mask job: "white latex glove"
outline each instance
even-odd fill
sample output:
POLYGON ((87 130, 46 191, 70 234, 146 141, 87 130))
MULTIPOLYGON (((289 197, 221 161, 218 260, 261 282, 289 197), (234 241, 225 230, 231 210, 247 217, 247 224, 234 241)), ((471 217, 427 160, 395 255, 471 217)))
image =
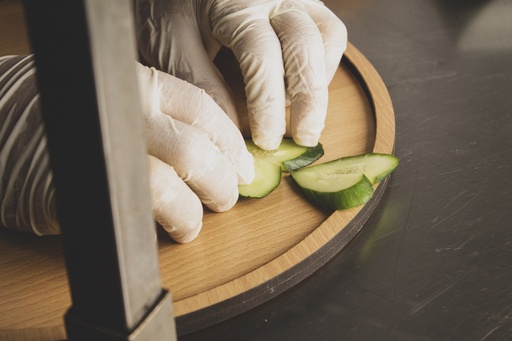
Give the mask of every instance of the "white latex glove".
POLYGON ((306 146, 313 146, 317 144, 324 126, 328 99, 328 86, 338 66, 347 43, 346 26, 318 0, 135 0, 138 44, 141 56, 145 63, 184 79, 202 88, 211 95, 238 125, 237 113, 228 88, 212 61, 222 45, 230 48, 238 60, 245 82, 250 127, 253 140, 261 148, 269 150, 277 148, 286 130, 285 110, 287 94, 291 102, 290 131, 296 143, 306 146))
MULTIPOLYGON (((224 211, 230 209, 238 198, 237 183, 249 183, 254 175, 252 156, 247 152, 240 132, 213 100, 197 87, 168 75, 144 67, 138 64, 137 69, 147 139, 149 174, 153 215, 177 242, 188 242, 194 239, 201 229, 203 209, 201 202, 214 211, 224 211)), ((32 57, 0 57, 0 225, 41 235, 61 233, 56 210, 52 173, 50 169, 32 57)))
POLYGON ((195 238, 200 229, 202 218, 202 207, 200 201, 213 211, 220 212, 228 210, 235 204, 238 198, 238 184, 246 184, 251 182, 254 176, 253 158, 245 147, 241 133, 220 108, 204 91, 189 83, 159 71, 137 64, 137 72, 139 80, 142 106, 145 114, 146 139, 150 161, 150 181, 155 219, 168 231, 175 240, 182 242, 195 238))

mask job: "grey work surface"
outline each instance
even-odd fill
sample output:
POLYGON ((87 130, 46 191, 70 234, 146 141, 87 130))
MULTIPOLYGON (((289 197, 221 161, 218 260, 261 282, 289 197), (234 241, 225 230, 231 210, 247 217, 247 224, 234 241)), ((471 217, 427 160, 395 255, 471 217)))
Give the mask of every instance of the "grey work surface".
POLYGON ((388 87, 396 113, 396 154, 401 160, 376 211, 356 238, 326 265, 300 284, 276 298, 246 313, 214 326, 180 338, 184 341, 207 340, 512 340, 512 45, 512 1, 372 0, 324 1, 347 25, 350 40, 372 62, 388 87))

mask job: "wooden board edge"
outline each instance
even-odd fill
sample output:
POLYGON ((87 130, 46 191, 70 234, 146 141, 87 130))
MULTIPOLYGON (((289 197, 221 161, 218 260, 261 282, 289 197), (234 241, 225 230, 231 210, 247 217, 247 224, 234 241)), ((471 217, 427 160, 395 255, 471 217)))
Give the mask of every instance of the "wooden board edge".
MULTIPOLYGON (((388 179, 376 186, 375 196, 368 203, 361 207, 349 210, 351 218, 347 224, 341 224, 346 219, 347 211, 336 211, 330 216, 314 231, 302 241, 286 252, 263 266, 225 284, 191 297, 174 302, 176 320, 178 335, 184 335, 221 322, 255 307, 265 302, 297 284, 317 270, 343 249, 358 233, 374 211, 384 192, 388 179)), ((394 150, 395 128, 394 112, 390 96, 382 79, 375 69, 359 50, 349 43, 342 62, 348 66, 362 85, 372 106, 376 121, 376 136, 373 152, 391 154, 394 150)))

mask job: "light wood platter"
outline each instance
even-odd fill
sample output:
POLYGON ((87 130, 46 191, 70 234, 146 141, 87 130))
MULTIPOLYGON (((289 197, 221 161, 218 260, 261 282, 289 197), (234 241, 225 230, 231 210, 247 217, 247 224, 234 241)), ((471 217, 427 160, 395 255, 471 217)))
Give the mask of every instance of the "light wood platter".
MULTIPOLYGON (((162 282, 172 292, 177 325, 179 334, 188 333, 222 321, 271 299, 310 275, 342 249, 359 231, 372 213, 384 190, 386 181, 377 186, 374 198, 364 206, 344 211, 326 212, 315 208, 300 195, 285 175, 279 188, 266 198, 258 200, 241 199, 231 211, 222 214, 205 212, 203 231, 191 244, 177 245, 159 229, 159 247, 162 282)), ((0 340, 53 340, 65 338, 63 315, 71 305, 60 237, 36 237, 0 230, 0 340)), ((329 113, 321 142, 326 150, 322 162, 345 156, 367 152, 392 153, 394 148, 395 130, 393 107, 385 86, 377 72, 363 55, 350 43, 342 62, 330 87, 329 113)), ((9 53, 26 53, 22 47, 9 53)))

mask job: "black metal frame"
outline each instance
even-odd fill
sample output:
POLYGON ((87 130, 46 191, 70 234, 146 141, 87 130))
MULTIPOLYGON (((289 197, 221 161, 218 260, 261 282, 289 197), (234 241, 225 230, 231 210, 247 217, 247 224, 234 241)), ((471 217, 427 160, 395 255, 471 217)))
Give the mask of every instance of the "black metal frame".
POLYGON ((138 101, 135 68, 135 41, 131 0, 25 0, 24 4, 32 47, 34 52, 51 162, 55 183, 59 216, 61 220, 68 276, 71 289, 72 306, 66 315, 66 328, 69 340, 171 340, 176 338, 171 298, 168 292, 162 288, 159 271, 155 226, 151 212, 141 114, 138 101))

